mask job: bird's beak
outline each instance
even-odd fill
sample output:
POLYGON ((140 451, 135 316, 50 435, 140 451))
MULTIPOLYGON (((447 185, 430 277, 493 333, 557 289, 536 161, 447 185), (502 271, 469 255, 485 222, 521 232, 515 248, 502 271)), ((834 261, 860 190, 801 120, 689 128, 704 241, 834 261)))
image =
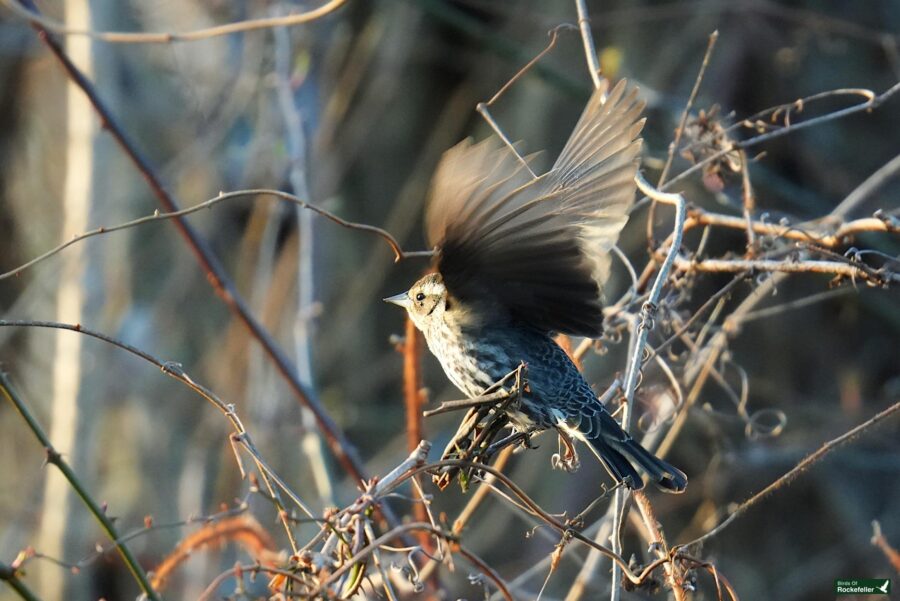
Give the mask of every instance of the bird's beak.
POLYGON ((383 299, 383 301, 397 305, 405 308, 409 308, 412 304, 412 302, 407 293, 408 292, 402 292, 402 293, 392 296, 383 299))

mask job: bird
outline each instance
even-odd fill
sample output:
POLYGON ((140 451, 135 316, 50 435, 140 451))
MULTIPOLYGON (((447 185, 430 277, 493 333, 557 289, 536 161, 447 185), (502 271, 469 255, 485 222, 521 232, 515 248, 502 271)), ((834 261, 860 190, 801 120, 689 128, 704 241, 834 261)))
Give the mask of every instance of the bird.
POLYGON ((475 144, 468 138, 446 152, 438 164, 431 184, 425 215, 426 238, 434 252, 436 271, 419 279, 406 291, 383 300, 404 307, 452 383, 470 398, 477 397, 524 362, 528 381, 516 408, 507 414, 516 432, 557 431, 562 439, 584 442, 615 481, 635 490, 643 488, 642 470, 663 492, 684 492, 688 479, 683 472, 647 451, 625 431, 599 400, 582 374, 553 337, 560 334, 595 338, 603 333, 603 285, 609 277, 611 250, 625 224, 635 196, 635 177, 639 164, 644 104, 624 79, 611 88, 606 80, 592 95, 566 144, 551 169, 537 176, 530 167, 534 155, 523 158, 515 148, 490 138, 475 144))

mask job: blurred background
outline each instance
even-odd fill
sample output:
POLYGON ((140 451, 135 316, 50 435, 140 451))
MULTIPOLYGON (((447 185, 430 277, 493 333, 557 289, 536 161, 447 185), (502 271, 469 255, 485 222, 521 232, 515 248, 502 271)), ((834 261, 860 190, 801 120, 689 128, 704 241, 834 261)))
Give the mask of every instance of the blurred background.
MULTIPOLYGON (((307 25, 172 44, 112 44, 69 36, 68 51, 182 206, 198 204, 224 191, 261 187, 291 191, 346 219, 386 228, 409 250, 424 249, 421 216, 432 171, 444 151, 466 136, 487 137, 491 132, 475 109, 546 45, 548 29, 577 20, 573 1, 410 0, 350 2, 333 14, 307 25)), ((900 399, 900 298, 895 291, 846 285, 806 306, 749 321, 730 341, 725 372, 732 383, 747 375, 747 412, 763 421, 784 414, 779 436, 762 436, 742 419, 724 387, 707 384, 667 458, 692 478, 684 496, 652 496, 669 543, 687 542, 712 527, 728 507, 766 486, 808 453, 900 399)), ((404 315, 379 299, 407 288, 428 266, 424 258, 395 263, 389 246, 372 234, 349 230, 273 198, 233 199, 187 218, 208 241, 252 309, 293 362, 297 372, 356 448, 370 474, 383 474, 407 456, 401 356, 392 337, 404 335, 404 315)), ((174 362, 236 407, 264 457, 315 511, 348 504, 359 493, 271 363, 218 297, 171 221, 94 237, 0 283, 1 319, 53 320, 83 324, 174 362)), ((900 81, 900 3, 893 1, 588 1, 591 23, 605 75, 634 81, 648 102, 644 169, 656 181, 713 31, 720 34, 694 109, 718 109, 728 124, 768 107, 837 88, 867 88, 879 94, 900 81)), ((141 527, 148 515, 161 524, 209 514, 247 494, 228 439, 229 425, 219 412, 152 366, 96 340, 51 330, 4 327, 0 329, 0 362, 65 457, 124 532, 141 527)), ((7 272, 80 232, 154 213, 156 199, 30 27, 4 7, 0 16, 0 271, 7 272)), ((873 520, 879 520, 888 540, 900 545, 900 429, 894 420, 839 451, 747 514, 702 549, 745 599, 819 600, 833 597, 833 579, 898 576, 881 551, 870 544, 873 520)), ((900 97, 874 110, 812 127, 753 148, 750 170, 760 217, 800 222, 825 215, 876 170, 900 153, 900 97)), ((56 472, 43 468, 44 453, 10 404, 0 405, 0 561, 8 564, 26 546, 73 564, 91 555, 103 535, 56 472)), ((592 89, 578 32, 563 32, 556 48, 491 107, 508 136, 551 161, 565 141, 592 89)), ((73 28, 112 31, 181 31, 310 9, 313 2, 47 0, 37 3, 44 14, 73 28)), ((509 582, 548 556, 558 539, 494 497, 471 520, 462 538, 509 582)), ((588 457, 575 475, 550 470, 555 438, 545 434, 537 450, 514 456, 507 472, 550 512, 576 514, 596 496, 607 477, 588 457)), ((29 564, 25 580, 45 599, 134 598, 138 590, 116 555, 89 560, 77 574, 41 559, 29 564)), ((196 553, 169 582, 167 597, 193 599, 216 577, 244 555, 228 545, 196 553)), ((695 175, 679 185, 692 204, 740 216, 742 182, 732 176, 717 192, 695 175)), ((144 566, 151 570, 192 528, 155 529, 129 543, 144 566)), ((612 344, 586 357, 585 372, 600 391, 625 367, 626 344, 612 344)), ((796 275, 780 284, 762 308, 830 291, 828 276, 796 275)), ((620 243, 639 270, 647 261, 646 210, 638 210, 620 243)), ((572 548, 541 598, 564 599, 587 552, 572 548)), ((850 218, 900 208, 900 179, 878 188, 850 218)), ((430 404, 459 397, 427 353, 422 362, 430 404)), ((447 600, 484 594, 466 579, 470 567, 459 563, 456 573, 441 574, 447 600)), ((456 413, 426 420, 424 433, 439 454, 461 417, 456 413)), ((688 316, 729 278, 698 277, 682 308, 688 316)), ((270 505, 255 499, 250 508, 282 550, 288 548, 270 505)), ((639 396, 648 406, 667 391, 665 374, 648 369, 639 396)), ((437 493, 433 508, 454 517, 467 499, 455 486, 437 493)), ((743 253, 744 238, 737 232, 711 237, 709 254, 743 253)), ((582 598, 608 597, 609 564, 600 562, 582 598)), ((547 573, 546 568, 516 582, 517 596, 534 599, 547 573)), ((855 242, 897 257, 898 239, 882 233, 855 242)), ((645 543, 626 525, 624 552, 646 562, 645 543)), ((627 274, 619 268, 606 294, 613 301, 627 288, 627 274)), ((838 97, 809 109, 819 115, 856 101, 838 97)), ((657 210, 658 236, 665 235, 669 210, 657 210)), ((702 575, 698 600, 716 596, 702 575)), ((737 288, 732 308, 759 282, 737 288)), ((676 154, 672 176, 691 165, 676 154)), ((0 600, 15 597, 0 586, 0 600)))

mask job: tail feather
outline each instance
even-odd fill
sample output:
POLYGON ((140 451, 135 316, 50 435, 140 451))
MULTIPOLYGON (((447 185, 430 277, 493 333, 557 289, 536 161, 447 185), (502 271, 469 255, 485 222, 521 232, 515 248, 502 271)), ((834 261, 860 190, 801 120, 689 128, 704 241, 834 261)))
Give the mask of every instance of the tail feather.
POLYGON ((602 438, 590 441, 589 445, 600 460, 602 464, 617 482, 625 482, 626 486, 633 490, 640 490, 644 484, 642 478, 630 461, 619 451, 605 443, 602 438))
POLYGON ((648 474, 659 489, 665 492, 680 493, 684 491, 687 485, 687 478, 684 473, 670 464, 660 459, 642 447, 638 442, 630 438, 625 441, 614 441, 611 446, 628 457, 648 474))
POLYGON ((635 465, 647 473, 656 486, 664 492, 681 493, 687 488, 687 477, 682 471, 655 456, 630 437, 623 441, 601 435, 586 442, 610 474, 616 481, 623 482, 632 490, 640 490, 643 486, 643 479, 635 468, 635 465))

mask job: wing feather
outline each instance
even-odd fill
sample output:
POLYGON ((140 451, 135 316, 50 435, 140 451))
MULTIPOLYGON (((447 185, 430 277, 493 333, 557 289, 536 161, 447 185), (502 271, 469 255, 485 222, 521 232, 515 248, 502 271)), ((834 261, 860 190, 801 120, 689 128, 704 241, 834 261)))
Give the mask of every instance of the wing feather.
POLYGON ((627 219, 627 212, 634 198, 634 176, 639 162, 642 105, 635 89, 628 89, 624 81, 615 86, 604 101, 605 87, 594 93, 557 161, 548 172, 535 179, 512 152, 493 138, 477 143, 466 140, 446 153, 433 180, 426 222, 428 242, 439 249, 438 268, 450 293, 468 305, 470 310, 503 314, 527 322, 540 329, 594 337, 602 332, 601 287, 609 275, 609 253, 627 219))

